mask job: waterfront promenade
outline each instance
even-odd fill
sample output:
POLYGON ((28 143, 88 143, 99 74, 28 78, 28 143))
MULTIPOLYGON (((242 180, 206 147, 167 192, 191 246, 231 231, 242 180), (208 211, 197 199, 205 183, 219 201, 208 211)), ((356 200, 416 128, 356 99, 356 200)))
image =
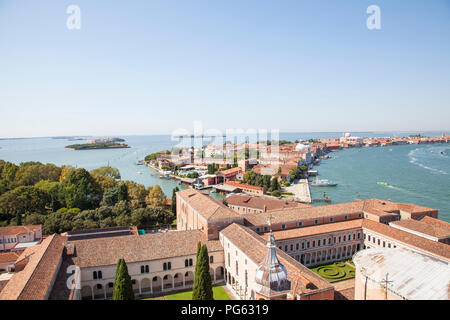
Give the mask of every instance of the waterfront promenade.
POLYGON ((295 180, 293 185, 286 187, 285 186, 285 191, 293 193, 295 199, 303 203, 311 203, 312 201, 310 191, 309 184, 307 179, 302 179, 298 180, 295 180))

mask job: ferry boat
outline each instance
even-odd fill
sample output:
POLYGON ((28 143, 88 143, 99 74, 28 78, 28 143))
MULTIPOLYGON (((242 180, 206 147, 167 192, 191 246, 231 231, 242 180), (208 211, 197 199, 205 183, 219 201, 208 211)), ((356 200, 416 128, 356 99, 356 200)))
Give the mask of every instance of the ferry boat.
POLYGON ((329 187, 336 186, 339 184, 328 181, 330 180, 324 179, 316 179, 315 181, 311 183, 311 186, 320 187, 329 187))
POLYGON ((384 186, 388 186, 388 183, 384 182, 379 182, 376 184, 384 186))

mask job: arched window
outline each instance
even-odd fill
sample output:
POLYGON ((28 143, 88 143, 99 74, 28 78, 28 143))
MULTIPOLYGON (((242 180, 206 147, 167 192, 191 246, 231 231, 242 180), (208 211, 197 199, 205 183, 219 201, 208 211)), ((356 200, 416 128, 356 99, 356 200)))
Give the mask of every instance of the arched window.
POLYGON ((141 273, 145 273, 145 266, 141 266, 141 273))
POLYGON ((189 266, 193 266, 193 259, 189 259, 189 266))
POLYGON ((147 264, 145 267, 145 272, 148 273, 149 273, 149 267, 147 264))
POLYGON ((95 270, 93 273, 93 278, 94 280, 98 279, 97 273, 95 270))
POLYGON ((236 273, 237 277, 239 274, 238 265, 238 261, 236 261, 236 273))
POLYGON ((167 270, 167 263, 163 263, 163 270, 167 270))
POLYGON ((185 259, 185 267, 188 267, 189 266, 189 262, 188 259, 185 259))
POLYGON ((210 256, 210 262, 211 264, 214 263, 214 257, 212 256, 210 256))
POLYGON ((168 270, 171 270, 171 262, 168 262, 168 270))
POLYGON ((98 271, 98 279, 102 279, 102 271, 98 271))

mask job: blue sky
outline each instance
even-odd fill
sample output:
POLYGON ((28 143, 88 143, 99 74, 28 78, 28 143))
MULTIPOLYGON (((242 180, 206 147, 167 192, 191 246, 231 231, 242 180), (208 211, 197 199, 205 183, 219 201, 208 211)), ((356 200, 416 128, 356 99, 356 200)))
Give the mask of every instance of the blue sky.
POLYGON ((193 120, 202 120, 205 128, 271 128, 294 132, 323 131, 450 130, 450 0, 421 1, 337 0, 324 1, 204 0, 119 1, 93 0, 49 1, 0 0, 0 137, 80 135, 168 134, 178 128, 192 129, 193 120), (81 8, 81 30, 68 30, 66 9, 71 3, 81 8), (374 4, 381 8, 381 30, 367 30, 367 7, 374 4))

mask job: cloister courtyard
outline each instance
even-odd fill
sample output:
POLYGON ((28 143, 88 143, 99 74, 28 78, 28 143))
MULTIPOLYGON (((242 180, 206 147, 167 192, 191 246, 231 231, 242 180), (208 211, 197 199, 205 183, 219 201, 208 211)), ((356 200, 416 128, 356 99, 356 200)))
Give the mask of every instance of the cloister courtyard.
POLYGON ((346 280, 353 279, 355 278, 355 268, 352 260, 351 259, 344 261, 340 261, 329 264, 312 267, 310 269, 321 277, 327 281, 331 283, 335 283, 346 280))
MULTIPOLYGON (((188 290, 190 291, 187 291, 171 294, 156 298, 148 298, 142 300, 192 300, 192 296, 193 290, 188 290)), ((214 300, 231 300, 231 299, 227 293, 223 286, 217 286, 213 287, 213 292, 214 300)))

